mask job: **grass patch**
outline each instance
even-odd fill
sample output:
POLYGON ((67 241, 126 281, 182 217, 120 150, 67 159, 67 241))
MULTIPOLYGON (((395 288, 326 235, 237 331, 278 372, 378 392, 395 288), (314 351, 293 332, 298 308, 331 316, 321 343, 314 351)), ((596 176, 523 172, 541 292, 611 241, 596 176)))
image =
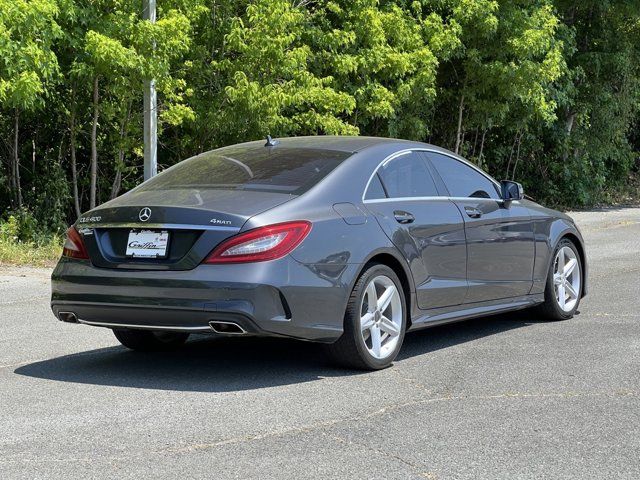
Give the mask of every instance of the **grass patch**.
POLYGON ((0 265, 25 265, 47 267, 53 266, 61 256, 62 250, 63 238, 56 236, 52 237, 40 242, 22 242, 0 237, 0 265))

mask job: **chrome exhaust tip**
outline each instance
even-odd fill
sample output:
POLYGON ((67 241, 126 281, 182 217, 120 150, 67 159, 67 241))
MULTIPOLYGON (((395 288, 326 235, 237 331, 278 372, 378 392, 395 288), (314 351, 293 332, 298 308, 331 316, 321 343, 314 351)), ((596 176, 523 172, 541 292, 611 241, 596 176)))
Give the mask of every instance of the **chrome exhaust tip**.
POLYGON ((224 321, 210 321, 209 325, 214 332, 219 334, 230 335, 243 335, 247 333, 241 326, 234 322, 224 321))
POLYGON ((72 312, 66 312, 60 311, 58 314, 58 319, 63 322, 68 323, 78 323, 78 319, 76 314, 72 312))

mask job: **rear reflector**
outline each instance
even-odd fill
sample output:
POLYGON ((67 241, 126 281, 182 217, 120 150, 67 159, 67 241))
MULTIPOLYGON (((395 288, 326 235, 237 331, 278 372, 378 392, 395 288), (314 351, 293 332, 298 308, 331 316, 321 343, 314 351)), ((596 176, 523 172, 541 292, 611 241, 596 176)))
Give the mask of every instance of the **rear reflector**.
POLYGON ((73 258, 87 260, 89 259, 83 239, 74 226, 71 226, 66 233, 66 239, 63 248, 63 257, 73 258))
POLYGON ((311 223, 307 221, 294 221, 257 228, 237 235, 223 242, 213 250, 204 262, 208 264, 257 262, 278 259, 288 254, 303 241, 311 229, 311 223))

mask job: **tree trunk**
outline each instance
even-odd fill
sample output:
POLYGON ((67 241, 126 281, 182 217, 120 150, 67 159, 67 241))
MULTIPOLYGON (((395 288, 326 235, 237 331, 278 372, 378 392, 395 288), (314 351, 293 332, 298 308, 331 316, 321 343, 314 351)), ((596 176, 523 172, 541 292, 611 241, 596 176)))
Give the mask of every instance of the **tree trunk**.
POLYGON ((484 147, 486 133, 487 129, 483 127, 483 135, 482 133, 480 148, 477 162, 480 167, 482 164, 483 149, 484 147))
POLYGON ((132 102, 129 102, 126 112, 126 114, 123 118, 120 125, 120 145, 118 151, 118 160, 116 164, 116 170, 110 194, 110 199, 113 199, 117 197, 121 188, 122 180, 122 172, 121 167, 124 163, 125 152, 123 146, 127 125, 130 120, 131 116, 132 102))
POLYGON ((520 135, 518 139, 516 155, 516 157, 513 169, 511 176, 511 180, 514 180, 517 167, 519 162, 520 156, 520 150, 522 138, 524 135, 524 130, 520 135))
POLYGON ((14 207, 21 208, 23 203, 21 188, 20 175, 19 150, 19 110, 15 108, 14 125, 14 134, 13 157, 11 173, 11 184, 13 192, 13 199, 14 207))
POLYGON ((470 156, 470 158, 474 158, 476 150, 477 142, 479 134, 479 131, 477 127, 475 130, 475 134, 473 143, 473 147, 470 156))
POLYGON ((570 113, 567 118, 565 122, 565 129, 567 136, 570 136, 572 131, 576 115, 575 113, 570 113))
POLYGON ((464 106, 464 94, 462 94, 460 100, 458 114, 458 119, 456 139, 454 153, 459 154, 460 147, 462 138, 462 125, 464 106))
POLYGON ((566 162, 568 158, 570 145, 569 144, 570 137, 572 132, 575 120, 576 114, 574 113, 569 113, 565 121, 565 131, 567 138, 566 143, 564 147, 563 158, 563 162, 566 162))
POLYGON ((518 130, 515 135, 513 143, 511 148, 505 176, 504 178, 509 178, 509 173, 511 169, 511 167, 513 156, 516 146, 518 139, 519 134, 519 130, 518 130))
POLYGON ((18 155, 17 151, 18 145, 18 128, 17 130, 18 123, 16 118, 14 129, 14 137, 12 147, 11 157, 10 164, 10 200, 11 208, 15 210, 17 202, 17 198, 16 191, 17 193, 16 182, 16 159, 18 155))
POLYGON ((93 114, 91 134, 91 152, 90 175, 90 209, 95 208, 96 204, 97 176, 97 165, 98 161, 97 148, 97 129, 99 114, 99 78, 97 74, 94 78, 93 87, 93 114))
POLYGON ((81 213, 81 209, 80 205, 78 187, 77 163, 76 156, 76 128, 75 124, 76 120, 75 113, 75 97, 71 100, 73 101, 70 120, 70 156, 72 179, 72 185, 74 204, 74 208, 76 217, 80 217, 81 213))
POLYGON ((122 177, 122 173, 120 169, 118 167, 113 181, 110 195, 110 199, 113 199, 117 197, 121 188, 122 177))

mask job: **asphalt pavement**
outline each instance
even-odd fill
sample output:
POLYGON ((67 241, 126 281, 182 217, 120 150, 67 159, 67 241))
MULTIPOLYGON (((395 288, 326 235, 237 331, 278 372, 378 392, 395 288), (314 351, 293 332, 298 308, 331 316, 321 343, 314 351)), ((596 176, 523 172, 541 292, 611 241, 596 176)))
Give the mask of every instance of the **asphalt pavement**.
POLYGON ((640 208, 573 213, 586 238, 590 268, 590 291, 574 320, 546 323, 534 313, 524 312, 472 320, 410 334, 394 367, 375 373, 343 371, 328 365, 318 345, 278 340, 200 338, 189 342, 183 349, 167 354, 136 354, 120 346, 108 329, 58 323, 49 309, 49 269, 0 267, 0 478, 69 478, 356 479, 565 479, 640 479, 640 208))

